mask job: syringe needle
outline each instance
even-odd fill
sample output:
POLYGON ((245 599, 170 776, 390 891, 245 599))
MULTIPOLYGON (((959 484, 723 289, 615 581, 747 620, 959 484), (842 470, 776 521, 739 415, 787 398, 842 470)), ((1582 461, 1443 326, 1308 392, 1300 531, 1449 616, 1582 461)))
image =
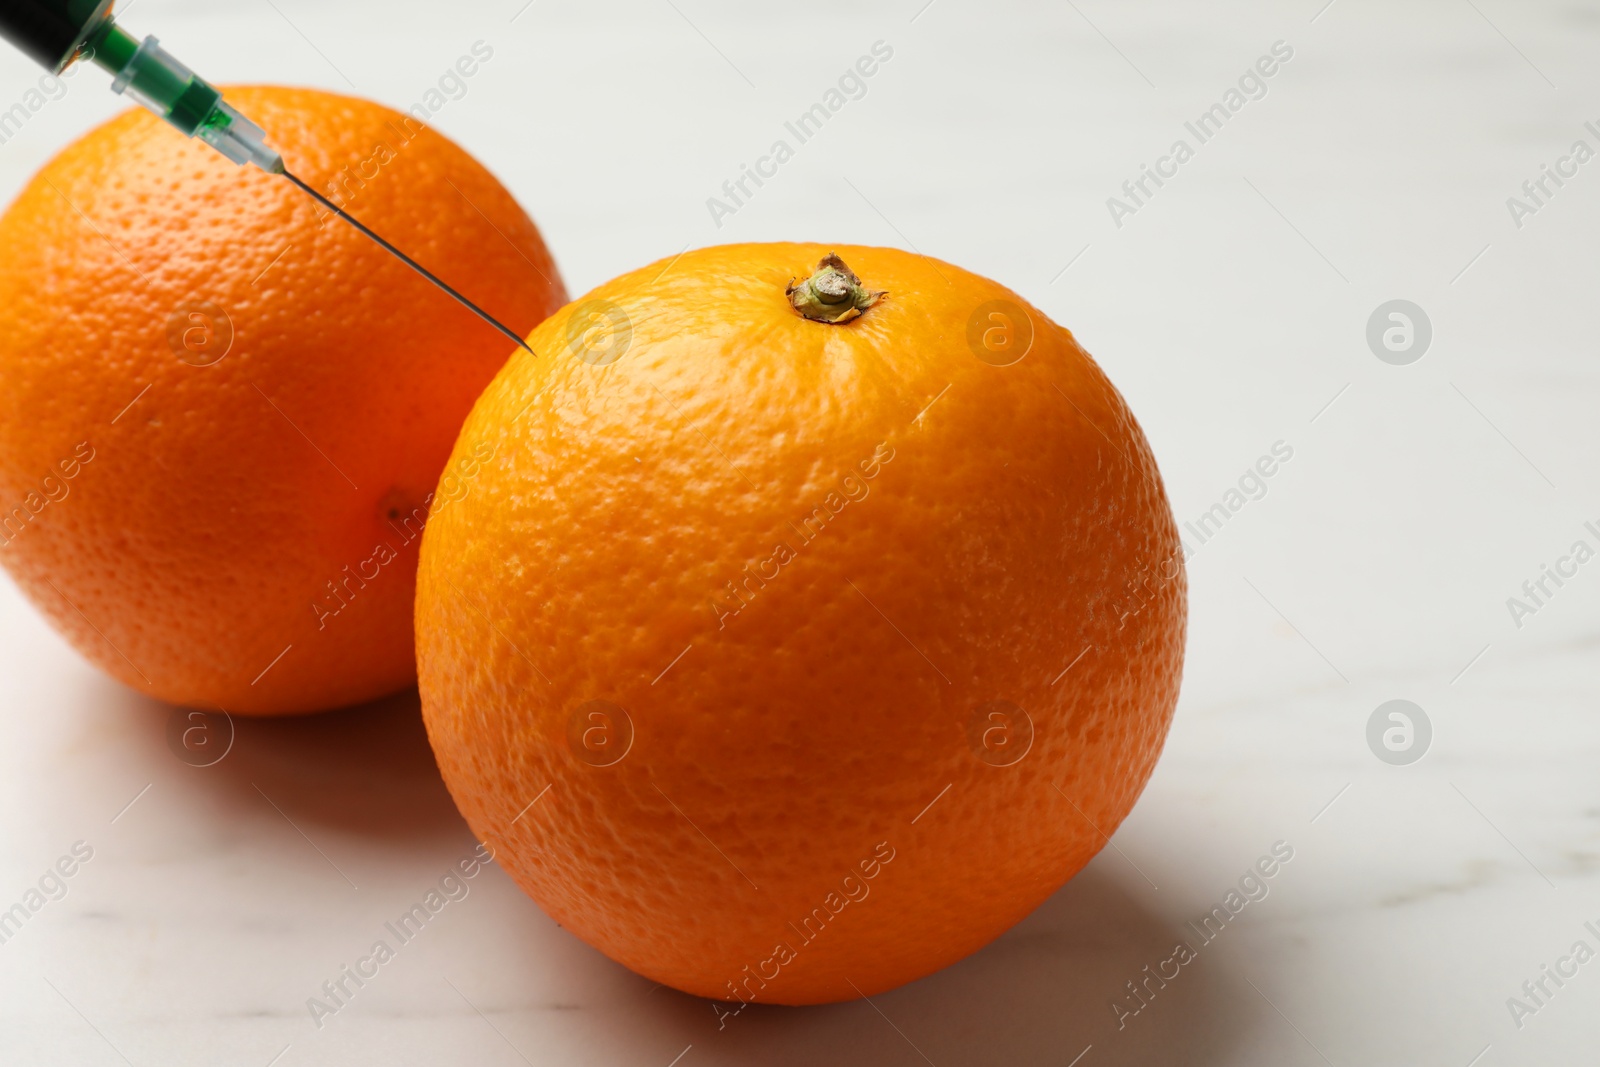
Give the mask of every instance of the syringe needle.
POLYGON ((523 338, 286 169, 281 154, 268 145, 265 131, 222 99, 222 93, 160 47, 153 35, 141 42, 118 26, 112 15, 112 0, 0 0, 0 35, 15 42, 57 74, 82 56, 113 73, 113 91, 127 95, 186 136, 199 138, 236 164, 253 164, 267 173, 284 175, 298 187, 533 356, 537 355, 523 338))
POLYGON ((521 336, 503 324, 455 289, 289 171, 284 168, 283 175, 332 213, 340 217, 501 333, 532 355, 537 355, 521 336))

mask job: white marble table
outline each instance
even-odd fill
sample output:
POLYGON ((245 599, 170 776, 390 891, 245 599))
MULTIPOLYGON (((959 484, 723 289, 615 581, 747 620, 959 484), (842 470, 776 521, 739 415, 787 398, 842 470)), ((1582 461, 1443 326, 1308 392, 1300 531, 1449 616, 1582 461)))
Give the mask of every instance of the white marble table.
MULTIPOLYGON (((1075 330, 1129 398, 1152 440, 1181 521, 1198 521, 1278 441, 1294 455, 1193 554, 1189 661, 1175 729, 1150 787, 1110 848, 1038 912, 973 959, 867 1004, 749 1011, 720 1031, 712 1006, 636 978, 559 930, 497 870, 489 870, 319 1030, 305 1001, 472 846, 432 766, 413 697, 305 721, 244 723, 226 760, 203 770, 180 763, 165 743, 170 710, 129 693, 80 662, 7 583, 0 587, 0 908, 17 901, 81 841, 66 887, 0 948, 0 1063, 22 1065, 640 1064, 977 1064, 1500 1065, 1593 1063, 1600 1038, 1600 962, 1567 959, 1579 939, 1600 951, 1600 563, 1587 563, 1533 614, 1514 620, 1506 602, 1600 523, 1600 373, 1595 358, 1600 161, 1590 161, 1518 221, 1506 201, 1600 126, 1600 4, 1488 0, 1184 3, 901 1, 871 5, 746 5, 719 0, 388 2, 138 0, 126 19, 217 80, 304 82, 409 106, 478 39, 495 57, 436 121, 498 172, 541 222, 574 293, 647 261, 715 241, 808 238, 908 245, 1002 279, 1075 330), (716 226, 705 202, 880 39, 894 57, 760 192, 716 226), (1278 840, 1294 850, 1269 887, 1119 1031, 1112 1004, 1278 840), (1433 725, 1426 757, 1403 767, 1380 760, 1366 742, 1369 716, 1390 699, 1415 701, 1433 725), (1367 318, 1393 298, 1424 308, 1434 336, 1421 360, 1394 366, 1368 349, 1367 318), (1294 54, 1204 144, 1186 129, 1281 40, 1294 54), (1106 201, 1182 137, 1195 152, 1115 225, 1106 201)), ((0 194, 9 197, 52 152, 118 107, 98 72, 83 72, 0 147, 0 194)), ((22 99, 38 74, 0 55, 0 110, 22 99)))

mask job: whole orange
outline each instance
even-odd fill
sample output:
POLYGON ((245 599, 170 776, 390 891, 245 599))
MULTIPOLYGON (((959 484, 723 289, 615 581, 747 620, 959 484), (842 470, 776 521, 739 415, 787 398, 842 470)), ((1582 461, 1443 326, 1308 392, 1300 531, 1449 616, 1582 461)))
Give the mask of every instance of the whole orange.
POLYGON ((418 584, 419 677, 427 729, 445 779, 470 825, 529 894, 570 931, 647 978, 718 1000, 806 1004, 873 995, 969 955, 1022 918, 1093 857, 1132 807, 1162 748, 1179 687, 1186 605, 1180 542, 1149 447, 1124 401, 1071 335, 1001 285, 929 258, 881 248, 846 247, 816 268, 827 246, 772 243, 709 248, 615 279, 545 321, 530 338, 540 357, 513 356, 468 417, 453 459, 478 467, 466 493, 427 527, 418 584))
MULTIPOLYGON (((465 413, 514 346, 281 177, 234 166, 200 142, 182 139, 141 110, 110 121, 61 153, 30 183, 0 221, 0 558, 30 599, 83 654, 123 682, 163 700, 245 713, 302 712, 372 699, 414 678, 412 615, 416 546, 433 491, 465 413)), ((227 98, 263 125, 292 170, 513 327, 528 330, 567 299, 536 227, 494 177, 456 145, 409 117, 372 103, 309 89, 235 88, 227 98)))

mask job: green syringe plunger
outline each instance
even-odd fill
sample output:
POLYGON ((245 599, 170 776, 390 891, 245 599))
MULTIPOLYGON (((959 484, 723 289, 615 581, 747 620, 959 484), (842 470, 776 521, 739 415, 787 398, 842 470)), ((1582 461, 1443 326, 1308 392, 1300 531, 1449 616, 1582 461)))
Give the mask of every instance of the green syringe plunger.
POLYGON ((140 42, 108 18, 88 37, 87 52, 95 64, 114 74, 113 89, 139 103, 187 136, 198 137, 237 164, 251 163, 270 173, 284 173, 282 156, 266 144, 264 130, 223 100, 222 93, 164 50, 153 35, 140 42))
POLYGON ((113 0, 3 0, 0 4, 0 34, 55 74, 81 60, 89 60, 112 73, 114 91, 128 96, 186 135, 200 138, 236 164, 252 163, 271 173, 283 173, 282 157, 266 144, 264 131, 224 101, 219 91, 160 47, 156 38, 136 39, 114 22, 113 0))
POLYGON ((199 138, 236 164, 253 164, 270 174, 282 175, 335 216, 344 220, 520 347, 532 352, 524 338, 348 213, 345 209, 288 170, 280 154, 267 145, 264 130, 224 101, 221 92, 162 49, 153 35, 140 41, 117 26, 112 15, 113 0, 0 0, 0 35, 50 71, 58 73, 78 60, 87 59, 113 74, 113 89, 144 106, 184 135, 199 138))

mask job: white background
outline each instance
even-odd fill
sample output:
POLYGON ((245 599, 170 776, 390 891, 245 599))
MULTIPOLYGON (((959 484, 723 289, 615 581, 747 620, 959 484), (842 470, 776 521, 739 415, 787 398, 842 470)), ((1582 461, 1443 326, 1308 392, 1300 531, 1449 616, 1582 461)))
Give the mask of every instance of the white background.
MULTIPOLYGON (((434 771, 412 698, 309 721, 244 724, 228 760, 198 771, 167 751, 168 710, 101 678, 48 630, 8 583, 0 587, 0 908, 81 838, 96 856, 0 953, 0 1059, 9 1065, 612 1064, 1031 1064, 1490 1065, 1591 1062, 1600 1036, 1600 959, 1590 963, 1519 1029, 1505 1001, 1600 921, 1600 562, 1593 562, 1518 629, 1505 601, 1600 519, 1595 342, 1600 159, 1516 228, 1505 201, 1599 119, 1600 5, 1474 0, 1217 3, 997 2, 739 4, 717 0, 392 2, 138 0, 123 19, 215 81, 309 84, 409 107, 478 39, 495 55, 435 123, 495 170, 540 224, 574 293, 688 246, 789 238, 909 246, 1003 281, 1074 331, 1124 392, 1152 441, 1180 521, 1194 520, 1280 439, 1295 455, 1190 563, 1192 639, 1177 724, 1147 793, 1108 849, 1040 911, 973 959, 871 1003, 748 1011, 719 1032, 711 1005, 642 981, 566 935, 493 869, 319 1031, 304 1002, 472 846, 434 771), (1296 849, 1271 890, 1120 1033, 1109 1003, 1280 838, 1296 849), (717 228, 704 203, 880 39, 894 58, 751 202, 717 228), (1280 39, 1295 56, 1139 213, 1115 227, 1105 202, 1280 39), (1432 750, 1407 768, 1382 764, 1365 743, 1367 716, 1392 697, 1417 701, 1434 723, 1432 750), (1394 297, 1416 301, 1433 321, 1432 348, 1409 367, 1380 363, 1364 340, 1371 311, 1394 297)), ((103 72, 85 69, 0 152, 0 196, 8 199, 56 150, 120 108, 103 72)), ((0 54, 0 110, 23 98, 39 72, 0 54)))

